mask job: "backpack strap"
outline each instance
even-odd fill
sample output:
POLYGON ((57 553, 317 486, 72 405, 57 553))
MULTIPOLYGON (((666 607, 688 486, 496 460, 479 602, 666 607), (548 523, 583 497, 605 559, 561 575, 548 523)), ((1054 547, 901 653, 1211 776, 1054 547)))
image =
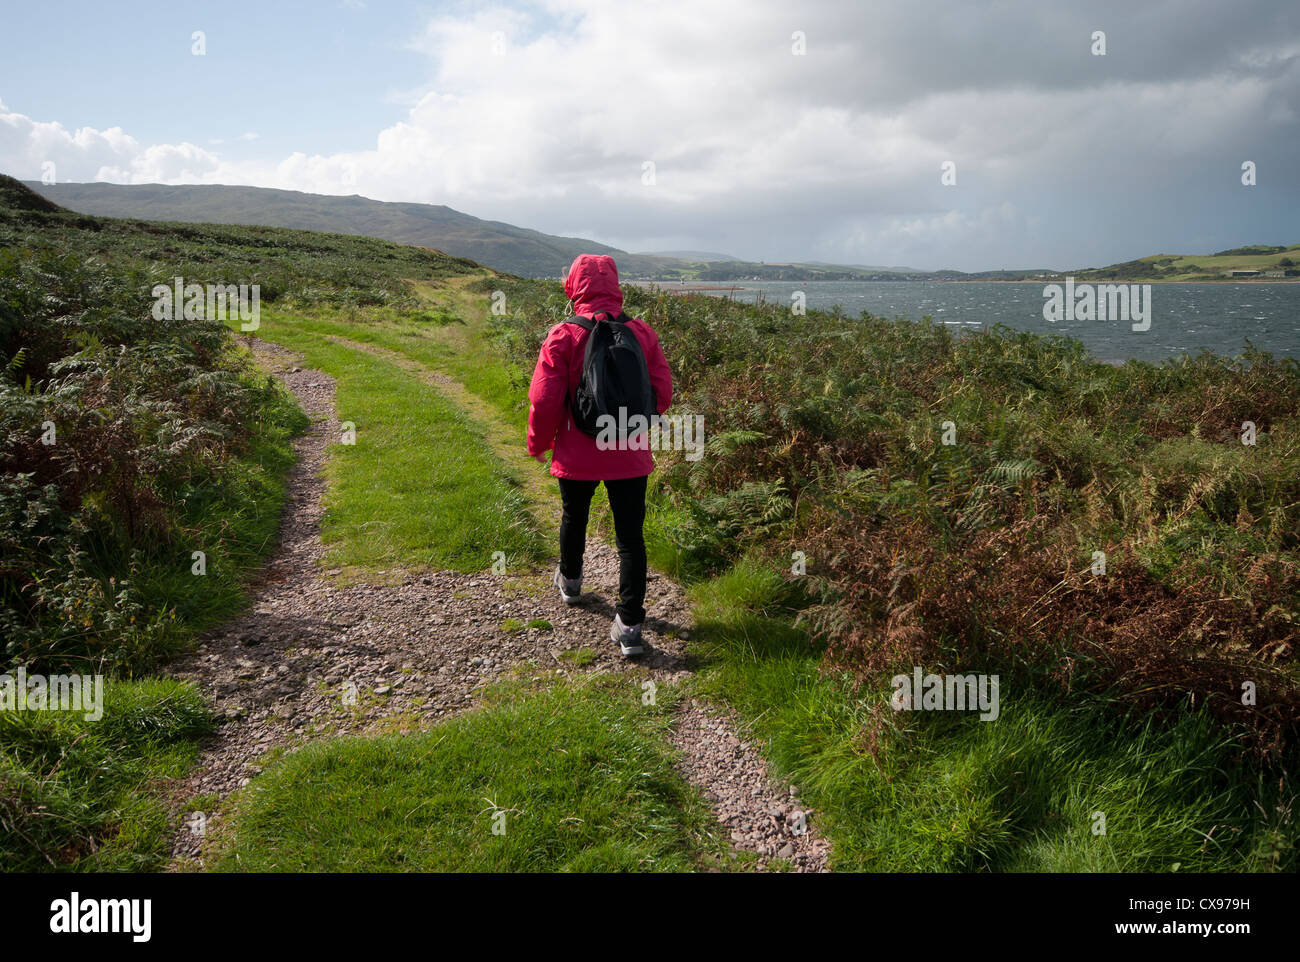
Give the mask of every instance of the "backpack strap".
POLYGON ((589 332, 593 331, 598 321, 599 316, 603 314, 606 320, 619 323, 626 323, 632 319, 626 313, 621 311, 616 317, 609 312, 602 311, 590 318, 582 315, 576 315, 564 318, 565 322, 578 324, 589 332))

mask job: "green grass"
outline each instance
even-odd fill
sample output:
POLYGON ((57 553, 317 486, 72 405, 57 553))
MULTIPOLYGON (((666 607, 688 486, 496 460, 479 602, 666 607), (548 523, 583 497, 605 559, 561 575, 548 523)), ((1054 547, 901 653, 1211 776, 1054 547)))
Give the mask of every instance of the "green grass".
MULTIPOLYGON (((126 479, 144 491, 159 490, 167 514, 149 516, 161 533, 146 537, 132 531, 110 492, 91 489, 80 507, 89 520, 79 561, 42 575, 46 593, 72 612, 95 611, 95 618, 74 624, 57 647, 31 629, 51 670, 80 665, 93 652, 96 669, 110 673, 108 718, 81 726, 55 715, 17 713, 0 718, 0 847, 6 868, 159 869, 166 857, 172 817, 162 799, 166 780, 184 773, 194 755, 192 737, 203 729, 201 698, 187 688, 174 695, 166 682, 126 682, 112 675, 138 676, 188 646, 195 633, 230 616, 245 602, 246 578, 273 544, 284 502, 284 479, 293 456, 289 439, 309 422, 283 389, 273 387, 235 419, 237 457, 211 458, 183 484, 173 481, 175 460, 161 460, 164 471, 138 471, 126 479), (194 720, 167 727, 180 699, 194 720), (206 552, 206 575, 191 574, 193 551, 206 552), (141 731, 115 728, 117 717, 141 720, 141 731)), ((9 282, 45 288, 38 297, 12 301, 0 322, 0 333, 19 340, 3 358, 27 407, 39 415, 47 370, 68 342, 99 360, 99 343, 139 342, 142 355, 165 335, 183 343, 189 332, 160 331, 148 320, 150 284, 180 273, 189 282, 260 283, 264 321, 276 321, 275 302, 300 309, 325 304, 348 315, 422 305, 409 281, 481 274, 481 268, 443 255, 362 238, 213 225, 160 225, 44 212, 0 197, 0 234, 9 266, 26 265, 9 282), (105 263, 103 279, 90 267, 78 274, 42 252, 67 252, 67 263, 105 263), (42 331, 43 314, 24 306, 29 300, 55 319, 42 331)), ((536 535, 515 488, 482 442, 482 431, 444 398, 395 366, 301 332, 281 331, 282 343, 306 349, 314 362, 337 376, 342 417, 357 424, 357 445, 334 447, 324 537, 336 547, 335 563, 365 565, 422 564, 481 571, 501 549, 511 565, 526 562, 536 550, 536 535)), ((176 384, 175 367, 157 366, 155 383, 142 381, 150 366, 139 360, 117 393, 161 407, 153 395, 178 405, 213 390, 220 344, 213 340, 199 377, 188 385, 176 384)), ((410 333, 461 328, 453 311, 444 308, 409 316, 410 333)), ((140 446, 153 442, 151 418, 140 417, 140 446)), ((111 383, 114 364, 89 369, 111 383)), ((18 455, 26 458, 25 432, 15 432, 18 455)), ((38 528, 21 546, 47 544, 38 528)), ((482 386, 482 376, 468 360, 463 369, 482 386)), ((13 422, 23 428, 33 413, 17 412, 13 422)), ((99 411, 110 420, 121 404, 99 411)))
MULTIPOLYGON (((1165 871, 1170 869, 1217 871, 1261 870, 1294 864, 1295 827, 1286 818, 1290 789, 1242 762, 1240 747, 1225 728, 1195 712, 1173 712, 1172 721, 1136 718, 1103 693, 1066 703, 1051 686, 1027 685, 998 722, 918 714, 883 718, 872 709, 888 692, 864 699, 846 674, 827 669, 824 652, 791 623, 806 599, 795 598, 771 567, 747 561, 711 580, 719 559, 701 546, 699 517, 710 493, 706 485, 692 477, 689 497, 653 496, 646 534, 653 564, 695 585, 698 650, 706 652, 706 669, 694 683, 700 692, 736 706, 753 723, 780 773, 799 784, 834 843, 838 868, 863 870, 1165 871), (1094 810, 1107 813, 1107 836, 1092 834, 1094 810)), ((1041 473, 1038 462, 1010 454, 1054 436, 1053 468, 1078 485, 1104 473, 1123 474, 1133 462, 1162 480, 1158 493, 1179 506, 1192 489, 1210 505, 1216 493, 1199 482, 1213 475, 1228 497, 1215 513, 1234 517, 1241 502, 1274 503, 1287 483, 1286 450, 1244 449, 1191 437, 1160 440, 1138 455, 1142 436, 1123 427, 1103 439, 1090 436, 1098 397, 1080 375, 1106 380, 1110 404, 1131 402, 1133 382, 1154 381, 1171 394, 1215 371, 1144 368, 1115 373, 1054 345, 1018 344, 1018 351, 985 350, 952 380, 944 413, 965 425, 992 423, 989 477, 1012 490, 1041 473), (1016 396, 1026 389, 1066 399, 1081 409, 1062 439, 1058 417, 1016 396)), ((926 486, 972 484, 946 465, 934 466, 933 440, 918 432, 918 413, 901 418, 881 412, 908 445, 907 466, 922 475, 915 488, 896 482, 877 491, 855 479, 851 495, 886 513, 929 516, 926 486)), ((1129 525, 1141 524, 1154 511, 1136 482, 1113 496, 1129 525)), ((897 353, 910 337, 942 357, 949 346, 927 344, 928 333, 888 329, 872 328, 897 353)), ((927 364, 903 354, 888 363, 893 378, 921 376, 927 364)), ((792 423, 833 435, 820 406, 792 423)), ((714 370, 704 346, 686 362, 689 378, 714 370)), ((367 334, 410 357, 413 350, 376 325, 367 334)), ((878 410, 885 401, 858 397, 854 409, 878 410)), ((684 337, 669 320, 659 330, 670 342, 684 337)), ((805 491, 816 493, 828 480, 804 477, 805 491)), ((707 301, 709 314, 746 313, 707 301)), ((754 543, 758 527, 746 517, 744 539, 754 543)), ((833 389, 863 391, 862 385, 835 381, 833 389)), ((446 367, 431 351, 421 361, 446 367)), ((536 337, 547 321, 528 322, 536 337)), ((1136 423, 1147 415, 1130 411, 1125 417, 1136 423)), ((1210 554, 1214 541, 1194 547, 1210 554)), ((753 320, 736 317, 737 331, 753 320)), ((756 336, 746 350, 765 344, 756 336)))
MULTIPOLYGON (((689 580, 725 570, 747 551, 778 559, 801 550, 808 560, 811 631, 823 641, 836 642, 834 665, 873 678, 916 656, 896 639, 907 637, 930 659, 943 639, 957 639, 970 659, 1055 668, 1063 650, 1088 670, 1097 691, 1117 683, 1172 707, 1191 694, 1226 721, 1254 727, 1263 743, 1300 731, 1300 690, 1285 674, 1295 670, 1294 622, 1300 614, 1300 365, 1248 350, 1233 359, 1209 354, 1114 366, 1099 363, 1076 341, 1001 328, 961 338, 935 324, 820 311, 797 317, 778 307, 629 290, 627 308, 653 323, 674 369, 676 409, 705 417, 708 455, 693 464, 676 452, 660 452, 651 486, 650 548, 666 570, 689 580), (1274 712, 1242 712, 1204 663, 1214 658, 1264 680, 1274 712), (1086 560, 1101 549, 1111 558, 1105 579, 1092 579, 1086 560), (1245 419, 1259 426, 1257 444, 1241 444, 1245 419), (956 444, 941 444, 943 423, 955 424, 956 444)), ((531 357, 563 307, 553 282, 513 282, 505 286, 510 312, 500 320, 518 364, 531 357)))
POLYGON ((691 689, 735 706, 763 744, 778 776, 794 782, 833 844, 833 867, 842 871, 1204 872, 1295 871, 1297 827, 1291 819, 1290 786, 1240 760, 1232 736, 1205 714, 1188 710, 1170 724, 1127 714, 1116 702, 1096 696, 1063 700, 1033 686, 1002 688, 999 719, 982 723, 973 712, 892 712, 888 690, 854 689, 846 675, 823 672, 822 653, 793 622, 785 579, 764 565, 744 559, 731 570, 691 589, 697 622, 696 646, 705 662, 691 689), (1104 812, 1106 835, 1093 834, 1094 812, 1104 812))
MULTIPOLYGON (((181 505, 185 535, 146 554, 132 576, 135 588, 146 610, 169 610, 168 631, 159 644, 158 658, 186 650, 196 634, 231 617, 247 604, 247 576, 259 566, 275 545, 284 506, 287 473, 294 461, 292 438, 311 423, 287 391, 276 383, 256 422, 248 425, 251 435, 250 450, 208 483, 192 488, 181 505), (193 574, 193 551, 203 551, 206 556, 206 575, 193 574)), ((122 661, 142 668, 149 653, 136 646, 122 661)), ((126 557, 100 560, 104 570, 123 570, 128 566, 126 557)))
POLYGON ((50 248, 75 255, 80 261, 97 260, 148 271, 154 280, 169 282, 173 276, 183 276, 187 282, 259 284, 263 307, 283 298, 299 303, 324 304, 349 311, 365 305, 398 304, 417 306, 407 279, 425 280, 482 273, 480 265, 430 249, 388 242, 371 237, 269 227, 203 223, 173 223, 85 216, 64 210, 47 212, 30 203, 31 192, 10 178, 0 176, 0 248, 50 248))
POLYGON ((377 569, 424 566, 474 572, 491 566, 494 552, 504 552, 508 565, 527 563, 542 551, 540 539, 516 483, 493 456, 484 439, 483 429, 432 387, 388 361, 326 340, 299 327, 294 321, 274 312, 264 315, 260 336, 304 354, 307 366, 324 371, 336 379, 338 420, 355 424, 355 444, 335 444, 326 470, 329 486, 321 529, 329 564, 377 569))
POLYGON ((232 833, 220 839, 219 871, 530 871, 690 871, 716 864, 721 849, 706 805, 676 773, 664 739, 671 719, 672 696, 645 707, 632 677, 603 677, 536 690, 519 683, 494 687, 483 708, 417 735, 348 738, 311 744, 270 766, 238 799, 232 833))
MULTIPOLYGON (((581 239, 541 235, 530 229, 490 222, 440 206, 421 204, 390 204, 357 197, 326 196, 242 186, 212 186, 203 188, 153 185, 61 184, 48 190, 69 208, 95 211, 110 217, 143 217, 155 221, 182 221, 172 227, 193 227, 195 222, 213 221, 276 224, 309 230, 261 228, 277 240, 286 235, 304 235, 323 247, 322 240, 344 237, 384 244, 371 238, 385 238, 396 243, 383 246, 430 258, 446 257, 428 248, 457 251, 460 255, 494 263, 499 268, 522 274, 553 276, 567 266, 581 252, 607 252, 613 249, 581 239), (341 235, 318 233, 339 230, 341 235)), ((636 257, 636 262, 651 265, 660 259, 636 257)))
POLYGON ((271 550, 280 521, 292 453, 291 438, 309 422, 285 390, 276 388, 246 428, 250 434, 248 449, 206 484, 194 487, 175 507, 181 535, 169 543, 137 546, 133 567, 122 544, 106 540, 93 542, 94 580, 129 576, 141 620, 150 622, 150 630, 122 633, 116 645, 105 649, 92 665, 73 654, 50 666, 54 671, 107 672, 103 719, 87 722, 82 714, 55 712, 0 712, 0 863, 9 871, 157 871, 167 863, 174 815, 165 799, 165 780, 185 775, 198 755, 197 741, 210 727, 204 700, 192 687, 165 679, 126 680, 112 675, 137 675, 190 646, 198 632, 229 617, 247 603, 246 580, 271 550), (191 551, 206 551, 208 568, 202 578, 192 573, 191 551))
POLYGON ((156 790, 159 781, 184 775, 197 756, 197 739, 209 730, 210 720, 202 697, 190 686, 168 680, 110 681, 104 686, 104 714, 99 721, 88 721, 78 712, 29 711, 0 713, 0 862, 6 871, 148 871, 160 869, 168 857, 172 814, 156 790))
MULTIPOLYGON (((341 338, 395 352, 428 368, 444 372, 461 382, 469 391, 496 411, 507 423, 517 429, 521 446, 527 422, 526 388, 531 369, 526 370, 499 347, 491 326, 488 295, 469 290, 461 278, 453 280, 415 284, 415 293, 436 306, 414 311, 383 307, 352 311, 347 318, 327 308, 306 308, 289 313, 273 313, 274 323, 289 325, 296 331, 341 338), (430 317, 455 317, 455 323, 436 323, 430 317)), ((489 277, 481 283, 492 284, 489 277)))
MULTIPOLYGON (((1075 343, 1001 331, 959 342, 939 327, 814 311, 797 320, 781 310, 628 290, 629 310, 648 316, 662 336, 685 407, 707 415, 712 446, 704 462, 660 457, 647 534, 653 561, 693 586, 703 670, 692 687, 741 711, 782 776, 799 784, 842 869, 1224 871, 1296 868, 1287 756, 1254 769, 1227 728, 1181 706, 1158 717, 1134 716, 1101 689, 1067 697, 1051 685, 1005 685, 1000 719, 888 712, 877 645, 864 644, 832 660, 792 621, 812 601, 818 637, 843 640, 845 623, 875 628, 895 603, 924 602, 931 658, 948 657, 937 638, 1014 637, 1004 656, 1043 670, 1062 639, 1027 637, 996 619, 1038 603, 1038 573, 1054 581, 1106 544, 1120 590, 1094 600, 1140 628, 1147 598, 1188 610, 1222 596, 1232 603, 1211 643, 1253 671, 1267 644, 1289 672, 1295 659, 1274 645, 1295 615, 1297 382, 1294 364, 1197 358, 1164 365, 1099 366, 1075 343), (821 595, 795 593, 769 560, 805 548, 821 595), (939 449, 934 428, 944 418, 960 424, 960 445, 939 449), (1235 434, 1246 415, 1260 423, 1260 444, 1244 449, 1235 434), (1009 563, 988 564, 990 539, 1006 535, 1009 553, 1009 563), (956 583, 975 585, 978 610, 944 590, 956 583), (1092 834, 1095 811, 1106 813, 1107 835, 1092 834), (928 573, 928 581, 901 578, 905 566, 928 573), (968 617, 980 632, 954 631, 968 617)), ((556 285, 516 283, 438 254, 357 238, 255 228, 116 222, 7 204, 0 214, 5 249, 51 248, 139 269, 138 287, 163 277, 262 284, 263 335, 338 379, 340 419, 356 423, 358 444, 332 448, 324 532, 332 564, 369 569, 422 565, 481 571, 503 550, 511 566, 549 555, 502 452, 503 424, 522 442, 524 390, 540 338, 564 307, 556 285), (419 372, 325 339, 343 337, 452 375, 474 396, 454 398, 497 415, 486 429, 419 372), (507 292, 507 316, 487 313, 495 289, 507 292)), ((705 807, 671 770, 667 706, 644 707, 629 679, 579 679, 540 691, 499 687, 483 709, 420 735, 319 742, 274 762, 240 799, 220 866, 256 870, 334 867, 531 870, 713 867, 721 847, 705 807), (506 812, 506 835, 491 835, 494 812, 506 812)), ((34 867, 151 868, 164 857, 167 825, 155 782, 181 772, 205 723, 193 692, 113 681, 118 719, 94 724, 38 715, 0 719, 0 853, 34 867)), ((241 579, 274 533, 294 416, 284 397, 270 399, 252 455, 186 494, 177 541, 147 545, 142 569, 127 571, 147 610, 175 616, 174 639, 238 604, 241 579), (210 545, 208 581, 173 562, 210 545)), ((126 671, 144 671, 161 652, 126 632, 114 656, 126 671)), ((1177 624, 1156 641, 1174 652, 1199 650, 1199 639, 1177 624)), ((1132 686, 1197 691, 1198 679, 1155 675, 1132 686)), ((1179 264, 1135 264, 1164 280, 1179 264)), ((592 654, 583 648, 561 656, 580 667, 592 654)))

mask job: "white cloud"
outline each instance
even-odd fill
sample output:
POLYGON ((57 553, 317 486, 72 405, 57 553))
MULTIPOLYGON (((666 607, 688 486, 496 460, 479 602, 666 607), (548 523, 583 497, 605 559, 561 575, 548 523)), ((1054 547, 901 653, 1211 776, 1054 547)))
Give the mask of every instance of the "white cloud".
POLYGON ((60 179, 256 184, 325 193, 446 204, 479 216, 640 248, 663 238, 682 238, 675 246, 720 248, 755 257, 807 256, 869 262, 963 258, 967 264, 990 244, 1034 262, 1051 258, 1030 243, 1066 190, 1119 198, 1126 190, 1167 191, 1175 158, 1247 150, 1264 135, 1296 139, 1293 93, 1300 87, 1300 50, 1266 17, 1219 9, 1154 4, 1135 13, 1115 6, 1106 59, 1087 55, 1092 17, 1010 2, 990 11, 955 4, 927 18, 912 4, 816 4, 800 9, 732 0, 663 0, 653 6, 544 0, 525 10, 477 4, 433 17, 409 45, 429 58, 432 79, 425 88, 390 93, 412 104, 406 119, 378 132, 370 150, 234 162, 189 143, 142 145, 118 128, 68 130, 0 109, 0 168, 37 177, 42 159, 56 160, 60 179), (957 163, 958 187, 940 185, 940 164, 957 163), (807 56, 791 55, 791 33, 807 33, 807 56), (655 163, 656 185, 641 182, 645 161, 655 163))
POLYGON ((217 156, 188 142, 177 145, 153 145, 132 156, 128 166, 104 165, 96 173, 92 180, 120 183, 192 183, 201 182, 220 167, 217 156))
POLYGON ((129 164, 143 150, 138 142, 117 126, 101 131, 86 126, 71 132, 58 122, 39 122, 0 105, 0 167, 20 177, 39 177, 44 163, 55 162, 59 178, 65 180, 94 179, 99 169, 107 165, 129 164))

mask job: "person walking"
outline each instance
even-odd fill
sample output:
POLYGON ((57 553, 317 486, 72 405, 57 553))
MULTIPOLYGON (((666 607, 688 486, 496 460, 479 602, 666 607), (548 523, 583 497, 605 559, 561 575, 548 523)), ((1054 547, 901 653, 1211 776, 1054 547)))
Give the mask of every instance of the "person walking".
POLYGON ((552 327, 541 348, 529 390, 527 452, 544 465, 547 451, 552 451, 550 471, 558 479, 561 493, 560 562, 553 579, 564 603, 572 605, 580 601, 589 507, 597 486, 603 482, 613 516, 619 560, 619 595, 610 635, 625 657, 643 654, 647 562, 643 530, 647 481, 654 465, 646 437, 634 428, 624 431, 613 411, 606 411, 603 396, 593 404, 592 394, 629 389, 634 393, 647 386, 635 382, 648 378, 648 414, 660 415, 671 405, 673 385, 670 370, 655 331, 642 319, 625 316, 615 260, 606 255, 581 254, 573 261, 563 286, 575 315, 552 327), (592 407, 605 413, 605 433, 592 434, 592 407), (628 332, 635 338, 635 345, 625 339, 628 332), (645 363, 635 357, 638 346, 645 363))

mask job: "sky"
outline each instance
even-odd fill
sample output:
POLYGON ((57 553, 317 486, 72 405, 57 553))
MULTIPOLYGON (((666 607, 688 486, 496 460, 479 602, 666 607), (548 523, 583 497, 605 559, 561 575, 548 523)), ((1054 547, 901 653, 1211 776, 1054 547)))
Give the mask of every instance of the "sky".
POLYGON ((78 3, 5 1, 0 18, 0 171, 22 178, 125 183, 226 183, 449 205, 472 215, 638 251, 703 249, 771 263, 789 260, 967 270, 1099 266, 1157 253, 1206 253, 1242 245, 1300 243, 1300 3, 1295 0, 1161 0, 1056 3, 1042 0, 682 0, 419 3, 372 0, 78 3))

